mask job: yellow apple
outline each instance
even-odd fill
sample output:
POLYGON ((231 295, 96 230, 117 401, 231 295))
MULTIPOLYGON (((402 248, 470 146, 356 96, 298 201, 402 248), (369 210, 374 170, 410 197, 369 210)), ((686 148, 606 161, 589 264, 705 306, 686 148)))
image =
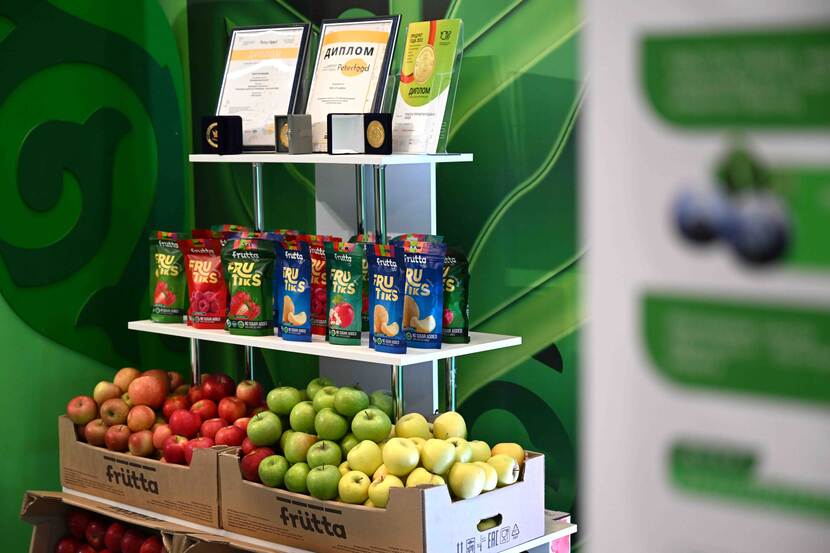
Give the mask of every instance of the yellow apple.
POLYGON ((439 476, 433 474, 422 467, 418 467, 410 473, 406 480, 406 487, 415 487, 421 485, 440 485, 444 484, 443 479, 439 476))
POLYGON ((472 464, 480 467, 484 470, 485 474, 485 482, 483 490, 485 492, 490 491, 496 488, 498 483, 498 476, 496 471, 494 467, 490 465, 486 462, 478 461, 473 461, 472 464))
POLYGON ((457 462, 466 463, 471 461, 473 452, 471 447, 465 439, 457 437, 453 437, 446 440, 446 442, 452 445, 455 449, 455 459, 457 462))
POLYGON ((339 466, 338 468, 342 476, 349 472, 351 470, 349 466, 347 461, 343 461, 339 466))
POLYGON ((375 506, 371 499, 367 499, 363 504, 365 506, 374 508, 375 506))
POLYGON ((467 432, 466 424, 462 416, 458 412, 451 411, 440 414, 434 421, 432 431, 436 438, 441 439, 446 439, 454 437, 467 438, 467 432))
POLYGON ((446 474, 452 465, 456 460, 456 449, 454 445, 448 441, 436 439, 430 439, 424 442, 421 455, 421 463, 425 469, 435 474, 446 474))
MULTIPOLYGON (((401 477, 405 476, 418 466, 420 457, 417 446, 410 440, 405 438, 396 437, 389 440, 382 450, 382 462, 388 470, 389 474, 401 477)), ((354 466, 350 459, 350 466, 354 466)))
POLYGON ((515 483, 518 478, 520 469, 514 458, 506 454, 498 454, 491 457, 486 463, 490 465, 496 470, 498 481, 498 487, 506 486, 515 483))
POLYGON ((368 475, 374 473, 383 462, 381 449, 376 443, 369 440, 363 440, 352 448, 347 455, 347 461, 350 469, 362 472, 368 475))
POLYGON ((341 477, 338 484, 338 489, 340 500, 346 503, 355 504, 363 504, 368 498, 368 493, 371 482, 368 476, 362 472, 356 471, 350 471, 341 477))
POLYGON ((505 454, 510 456, 515 459, 517 464, 520 466, 524 463, 525 457, 525 451, 519 444, 513 443, 501 443, 494 445, 491 451, 491 457, 500 454, 505 454))
POLYGON ((376 507, 383 508, 387 506, 389 499, 389 495, 391 487, 404 487, 403 482, 396 476, 389 474, 371 483, 368 490, 368 497, 376 507))
POLYGON ((394 429, 396 437, 406 438, 413 437, 420 437, 427 440, 429 433, 429 424, 421 414, 417 413, 409 413, 397 420, 394 429))
POLYGON ((460 499, 467 499, 480 495, 484 488, 486 477, 484 470, 482 468, 470 463, 459 463, 454 464, 450 470, 449 475, 449 486, 453 494, 460 499))
POLYGON ((486 442, 479 440, 469 441, 469 444, 472 449, 472 453, 471 462, 478 462, 476 461, 486 462, 492 455, 490 446, 486 442))
POLYGON ((409 437, 411 438, 407 438, 412 441, 416 446, 418 448, 419 454, 421 454, 423 450, 422 448, 426 440, 420 437, 409 437))

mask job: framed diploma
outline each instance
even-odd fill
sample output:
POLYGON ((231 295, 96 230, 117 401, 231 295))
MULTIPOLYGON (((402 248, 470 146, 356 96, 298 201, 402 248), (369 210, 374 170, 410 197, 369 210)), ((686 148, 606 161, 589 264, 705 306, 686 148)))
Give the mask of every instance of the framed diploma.
POLYGON ((327 118, 329 113, 368 113, 381 111, 386 88, 390 62, 393 54, 400 21, 399 15, 360 19, 324 20, 321 25, 319 45, 305 113, 312 115, 312 144, 315 152, 327 152, 327 118))
POLYGON ((310 28, 307 23, 236 28, 232 34, 217 109, 217 115, 238 115, 242 117, 243 143, 244 150, 265 151, 275 149, 275 134, 274 117, 278 114, 292 114, 296 108, 297 98, 307 58, 310 28))

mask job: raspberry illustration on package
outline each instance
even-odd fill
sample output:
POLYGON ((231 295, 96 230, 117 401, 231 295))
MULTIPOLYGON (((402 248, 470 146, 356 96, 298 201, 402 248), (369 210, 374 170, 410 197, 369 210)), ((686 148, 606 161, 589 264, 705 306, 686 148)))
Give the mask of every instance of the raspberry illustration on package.
POLYGON ((222 252, 223 266, 230 296, 229 307, 225 327, 233 334, 256 335, 273 335, 274 320, 273 313, 273 285, 275 261, 273 242, 261 239, 238 238, 229 240, 222 252))
POLYGON ((183 255, 177 242, 179 234, 171 232, 157 231, 150 236, 150 264, 151 320, 164 323, 181 323, 185 312, 186 286, 183 255))
POLYGON ((443 293, 443 271, 446 246, 440 243, 410 242, 403 244, 406 281, 403 314, 403 321, 408 347, 425 349, 441 349, 444 308, 443 293))
POLYGON ((285 240, 277 243, 277 269, 279 273, 277 295, 280 311, 279 333, 285 340, 294 341, 311 341, 311 267, 312 263, 308 242, 285 240))
POLYGON ((194 238, 178 242, 184 254, 189 294, 188 323, 196 328, 203 328, 220 329, 225 328, 225 324, 227 304, 227 290, 222 269, 221 246, 220 241, 212 238, 194 238))
POLYGON ((385 245, 375 245, 367 249, 370 289, 369 295, 370 323, 370 346, 378 351, 392 353, 405 353, 407 346, 403 325, 403 313, 405 289, 405 275, 403 253, 400 247, 385 245))
POLYGON ((311 317, 312 333, 316 335, 326 335, 327 329, 327 270, 325 246, 327 242, 341 241, 338 237, 319 235, 300 235, 300 240, 308 243, 311 259, 311 317))
POLYGON ((363 245, 351 242, 336 242, 327 247, 328 280, 329 285, 328 322, 328 339, 332 344, 351 345, 359 345, 361 340, 363 306, 363 280, 362 269, 365 259, 363 245))
POLYGON ((462 250, 455 248, 448 248, 444 261, 443 274, 444 302, 442 333, 443 343, 469 343, 469 306, 468 302, 469 290, 469 262, 462 250))

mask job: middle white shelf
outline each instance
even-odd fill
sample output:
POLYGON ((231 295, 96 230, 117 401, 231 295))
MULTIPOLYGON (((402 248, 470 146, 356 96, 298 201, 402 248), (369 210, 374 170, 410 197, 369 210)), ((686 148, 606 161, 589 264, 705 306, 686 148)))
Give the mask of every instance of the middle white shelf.
POLYGON ((181 323, 159 323, 148 320, 128 322, 128 328, 132 330, 223 343, 326 357, 386 365, 404 366, 461 356, 519 345, 523 342, 521 337, 475 332, 470 332, 470 342, 466 344, 443 344, 441 349, 422 349, 408 348, 407 353, 399 354, 378 352, 368 347, 368 334, 364 333, 361 346, 333 345, 325 341, 322 336, 314 336, 311 342, 300 342, 288 341, 276 336, 251 336, 235 335, 223 330, 196 329, 181 323))

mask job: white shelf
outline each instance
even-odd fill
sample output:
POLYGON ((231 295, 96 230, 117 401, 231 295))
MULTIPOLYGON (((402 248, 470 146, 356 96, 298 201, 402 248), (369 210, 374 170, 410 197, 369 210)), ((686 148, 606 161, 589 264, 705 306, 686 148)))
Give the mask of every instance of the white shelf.
POLYGON ((276 336, 249 336, 235 335, 223 330, 213 330, 197 329, 182 323, 159 323, 148 320, 128 322, 128 328, 132 330, 231 344, 281 351, 379 364, 404 366, 520 345, 522 341, 521 337, 474 332, 470 332, 470 344, 443 344, 441 349, 422 349, 408 348, 406 354, 383 353, 368 348, 368 333, 363 334, 362 344, 358 346, 333 345, 326 342, 322 336, 314 336, 312 342, 300 342, 288 341, 276 336))
POLYGON ((232 155, 204 154, 190 154, 189 161, 199 163, 272 163, 283 164, 287 163, 300 164, 338 164, 393 165, 447 163, 454 162, 473 162, 473 153, 433 154, 402 154, 380 155, 358 154, 331 155, 324 153, 301 154, 267 153, 251 153, 232 155))

